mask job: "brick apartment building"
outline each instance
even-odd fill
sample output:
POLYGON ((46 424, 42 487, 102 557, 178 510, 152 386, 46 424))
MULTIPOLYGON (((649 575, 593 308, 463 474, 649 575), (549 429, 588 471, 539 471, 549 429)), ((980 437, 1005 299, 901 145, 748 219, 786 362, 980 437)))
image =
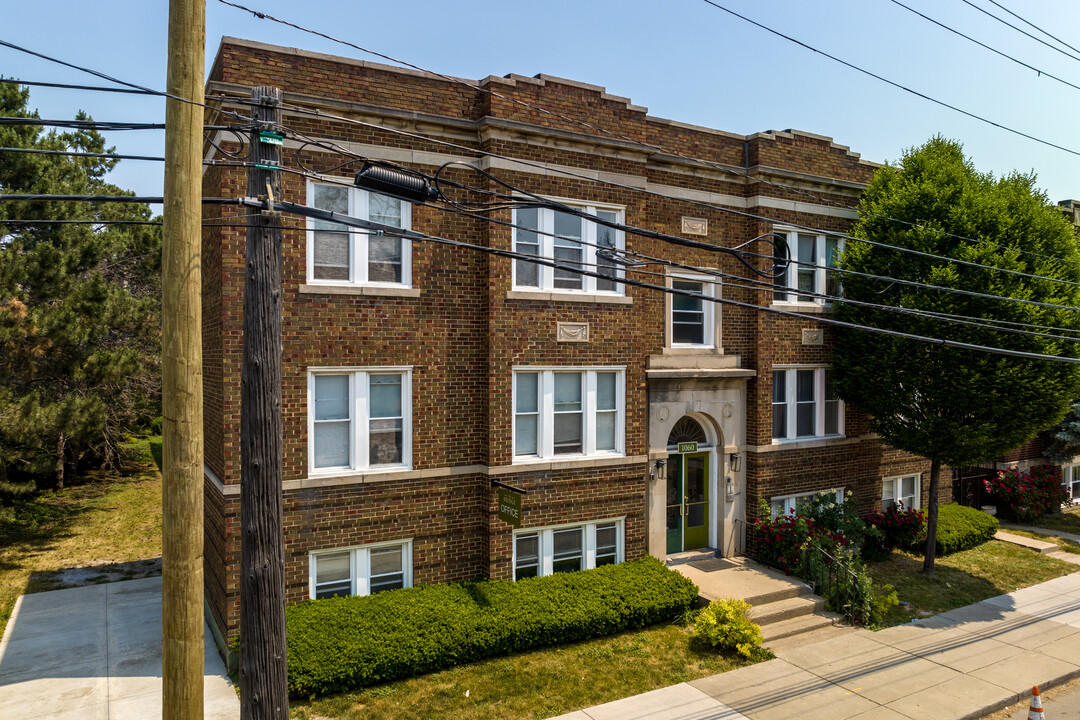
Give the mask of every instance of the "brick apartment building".
MULTIPOLYGON (((451 160, 470 162, 516 187, 573 205, 604 219, 732 248, 766 232, 785 233, 800 267, 773 289, 653 265, 644 280, 798 314, 795 318, 682 297, 434 243, 391 240, 292 218, 284 235, 284 520, 287 601, 478 577, 515 578, 710 547, 723 557, 742 554, 761 500, 780 513, 818 490, 852 491, 864 512, 892 498, 923 504, 927 461, 890 449, 868 432, 867 417, 836 400, 828 372, 830 335, 814 318, 830 308, 799 290, 828 290, 827 264, 856 214, 853 208, 876 166, 826 137, 795 131, 739 135, 662 119, 598 86, 540 75, 455 81, 408 70, 226 37, 221 43, 206 94, 246 100, 253 85, 279 86, 286 104, 357 120, 349 123, 286 107, 285 166, 323 169, 346 158, 296 138, 300 134, 431 173, 451 160), (520 529, 498 519, 493 479, 525 489, 520 529)), ((244 227, 208 227, 203 247, 205 416, 206 597, 216 627, 230 640, 239 625, 240 416, 244 227)), ((594 246, 605 245, 749 278, 749 272, 732 256, 620 232, 552 209, 500 210, 490 216, 521 227, 513 228, 286 173, 283 198, 494 248, 603 265, 594 246), (585 239, 585 246, 544 234, 585 239)), ((212 166, 203 175, 206 196, 237 197, 246 194, 246 169, 212 166)), ((483 177, 457 167, 449 178, 494 190, 483 177)), ((236 150, 235 137, 220 132, 215 141, 236 150)), ((348 182, 358 165, 332 171, 348 182)), ((225 100, 222 107, 248 114, 247 106, 225 100)))

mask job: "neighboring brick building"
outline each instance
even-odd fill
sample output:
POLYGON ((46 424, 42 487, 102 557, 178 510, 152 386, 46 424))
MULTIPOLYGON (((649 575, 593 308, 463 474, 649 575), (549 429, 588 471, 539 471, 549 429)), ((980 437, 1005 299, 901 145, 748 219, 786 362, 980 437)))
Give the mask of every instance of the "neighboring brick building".
MULTIPOLYGON (((207 95, 248 99, 252 85, 282 87, 286 103, 355 119, 360 125, 285 109, 283 125, 312 139, 332 141, 372 159, 390 160, 429 172, 454 159, 472 162, 517 187, 576 205, 602 218, 731 248, 768 231, 788 233, 793 254, 818 266, 790 272, 786 287, 764 289, 653 266, 654 280, 750 304, 792 310, 805 319, 698 301, 433 243, 398 243, 293 219, 284 235, 284 509, 287 600, 478 577, 511 578, 708 546, 725 556, 741 554, 761 498, 781 512, 812 491, 853 491, 863 511, 893 497, 926 502, 920 480, 930 463, 886 447, 868 431, 867 417, 835 401, 826 368, 831 338, 813 318, 829 309, 798 291, 828 290, 827 265, 838 242, 828 234, 850 227, 859 194, 877 167, 827 138, 797 131, 738 135, 661 119, 602 88, 557 78, 509 76, 459 82, 403 69, 226 38, 212 67, 207 95), (518 531, 497 518, 493 478, 527 490, 518 531), (824 229, 821 233, 790 230, 784 222, 824 229), (707 159, 715 169, 679 156, 707 159)), ((206 583, 208 604, 216 625, 231 639, 239 622, 240 383, 245 230, 226 226, 207 229, 203 251, 206 474, 206 583)), ((593 245, 608 245, 739 276, 748 272, 730 256, 635 236, 550 210, 499 210, 490 217, 540 231, 528 232, 285 173, 284 198, 477 244, 601 264, 593 245), (549 231, 595 244, 550 240, 549 231)), ((205 195, 235 197, 246 194, 245 169, 213 166, 204 175, 205 195)), ((341 156, 287 138, 285 165, 324 169, 342 162, 341 156)), ((455 168, 452 179, 487 187, 484 177, 455 168)), ((220 132, 215 141, 235 149, 235 138, 220 132)), ((333 171, 347 181, 356 166, 333 171)), ((246 114, 245 104, 223 104, 246 114)))

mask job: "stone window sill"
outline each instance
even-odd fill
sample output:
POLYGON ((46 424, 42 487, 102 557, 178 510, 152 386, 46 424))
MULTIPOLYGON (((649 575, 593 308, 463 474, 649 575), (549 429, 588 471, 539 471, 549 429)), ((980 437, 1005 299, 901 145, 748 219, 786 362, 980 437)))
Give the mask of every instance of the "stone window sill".
POLYGON ((512 290, 507 292, 506 299, 512 300, 548 301, 557 302, 630 305, 634 302, 632 297, 614 295, 598 294, 551 292, 545 291, 528 291, 512 290))
POLYGON ((363 296, 418 298, 422 293, 418 288, 348 285, 300 284, 299 289, 299 294, 363 296))

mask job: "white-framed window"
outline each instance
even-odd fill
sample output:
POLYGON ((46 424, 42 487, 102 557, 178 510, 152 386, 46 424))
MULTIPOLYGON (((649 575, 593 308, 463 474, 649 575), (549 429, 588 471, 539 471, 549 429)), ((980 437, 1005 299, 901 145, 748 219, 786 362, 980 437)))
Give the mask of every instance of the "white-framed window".
MULTIPOLYGON (((513 211, 514 237, 514 252, 537 256, 562 264, 619 278, 623 277, 622 267, 597 252, 600 248, 625 249, 624 232, 574 215, 550 208, 520 208, 513 211)), ((558 269, 519 259, 513 265, 513 288, 521 290, 539 290, 561 292, 604 293, 621 296, 625 291, 624 285, 613 279, 585 276, 571 270, 558 269)), ((624 211, 621 207, 591 204, 565 203, 600 219, 616 223, 623 223, 624 211)))
POLYGON ((798 367, 784 368, 774 367, 772 395, 772 436, 774 441, 793 440, 817 437, 840 436, 844 434, 844 406, 837 394, 831 374, 826 367, 798 367))
POLYGON ((514 532, 513 563, 515 580, 530 577, 545 576, 561 572, 569 572, 620 563, 624 560, 624 522, 622 518, 587 523, 537 528, 522 529, 514 532))
POLYGON ((782 515, 788 515, 804 512, 810 505, 814 497, 822 494, 833 495, 837 504, 842 504, 844 500, 843 488, 832 488, 828 489, 784 496, 777 496, 770 499, 771 517, 774 519, 782 515))
MULTIPOLYGON (((309 218, 307 222, 307 281, 312 284, 367 285, 398 287, 411 287, 411 246, 409 240, 367 232, 336 223, 309 218)), ((307 186, 308 205, 404 229, 411 229, 411 203, 347 185, 309 182, 307 186)))
POLYGON ((367 595, 387 590, 412 587, 412 539, 315 552, 309 553, 309 594, 312 600, 338 596, 367 595))
MULTIPOLYGON (((714 333, 714 309, 715 303, 705 299, 676 294, 670 294, 669 336, 671 348, 711 348, 715 346, 714 333)), ((714 283, 707 278, 695 276, 672 275, 669 281, 671 289, 686 291, 713 298, 714 283)))
POLYGON ((837 266, 837 259, 843 250, 843 242, 841 238, 782 228, 776 228, 773 233, 784 238, 789 248, 790 263, 785 274, 776 280, 777 289, 774 293, 774 303, 799 303, 828 304, 828 300, 814 295, 838 296, 840 289, 839 274, 829 270, 837 266))
POLYGON ((407 468, 411 466, 411 368, 331 369, 310 369, 308 377, 308 401, 309 473, 314 474, 327 474, 351 471, 407 468))
POLYGON ((882 486, 882 510, 886 509, 894 502, 901 503, 904 510, 919 509, 921 502, 921 473, 884 478, 882 486))
POLYGON ((1062 467, 1062 484, 1069 497, 1070 502, 1075 503, 1080 501, 1080 464, 1070 464, 1062 467))
POLYGON ((623 368, 571 368, 561 369, 539 368, 515 368, 513 376, 513 430, 515 462, 558 457, 620 455, 624 453, 625 382, 623 368))

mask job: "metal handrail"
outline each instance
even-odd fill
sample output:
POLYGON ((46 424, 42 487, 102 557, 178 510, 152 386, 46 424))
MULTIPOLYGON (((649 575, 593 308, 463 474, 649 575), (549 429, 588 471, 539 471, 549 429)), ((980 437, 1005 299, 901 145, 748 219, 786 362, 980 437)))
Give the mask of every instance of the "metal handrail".
POLYGON ((855 610, 859 587, 859 578, 857 574, 842 564, 839 560, 812 541, 808 540, 803 547, 803 562, 804 574, 810 576, 801 578, 812 585, 815 593, 824 597, 832 605, 831 610, 842 613, 849 622, 857 623, 862 619, 856 616, 855 610), (818 558, 810 557, 816 553, 818 558), (824 573, 818 572, 819 567, 824 573))

